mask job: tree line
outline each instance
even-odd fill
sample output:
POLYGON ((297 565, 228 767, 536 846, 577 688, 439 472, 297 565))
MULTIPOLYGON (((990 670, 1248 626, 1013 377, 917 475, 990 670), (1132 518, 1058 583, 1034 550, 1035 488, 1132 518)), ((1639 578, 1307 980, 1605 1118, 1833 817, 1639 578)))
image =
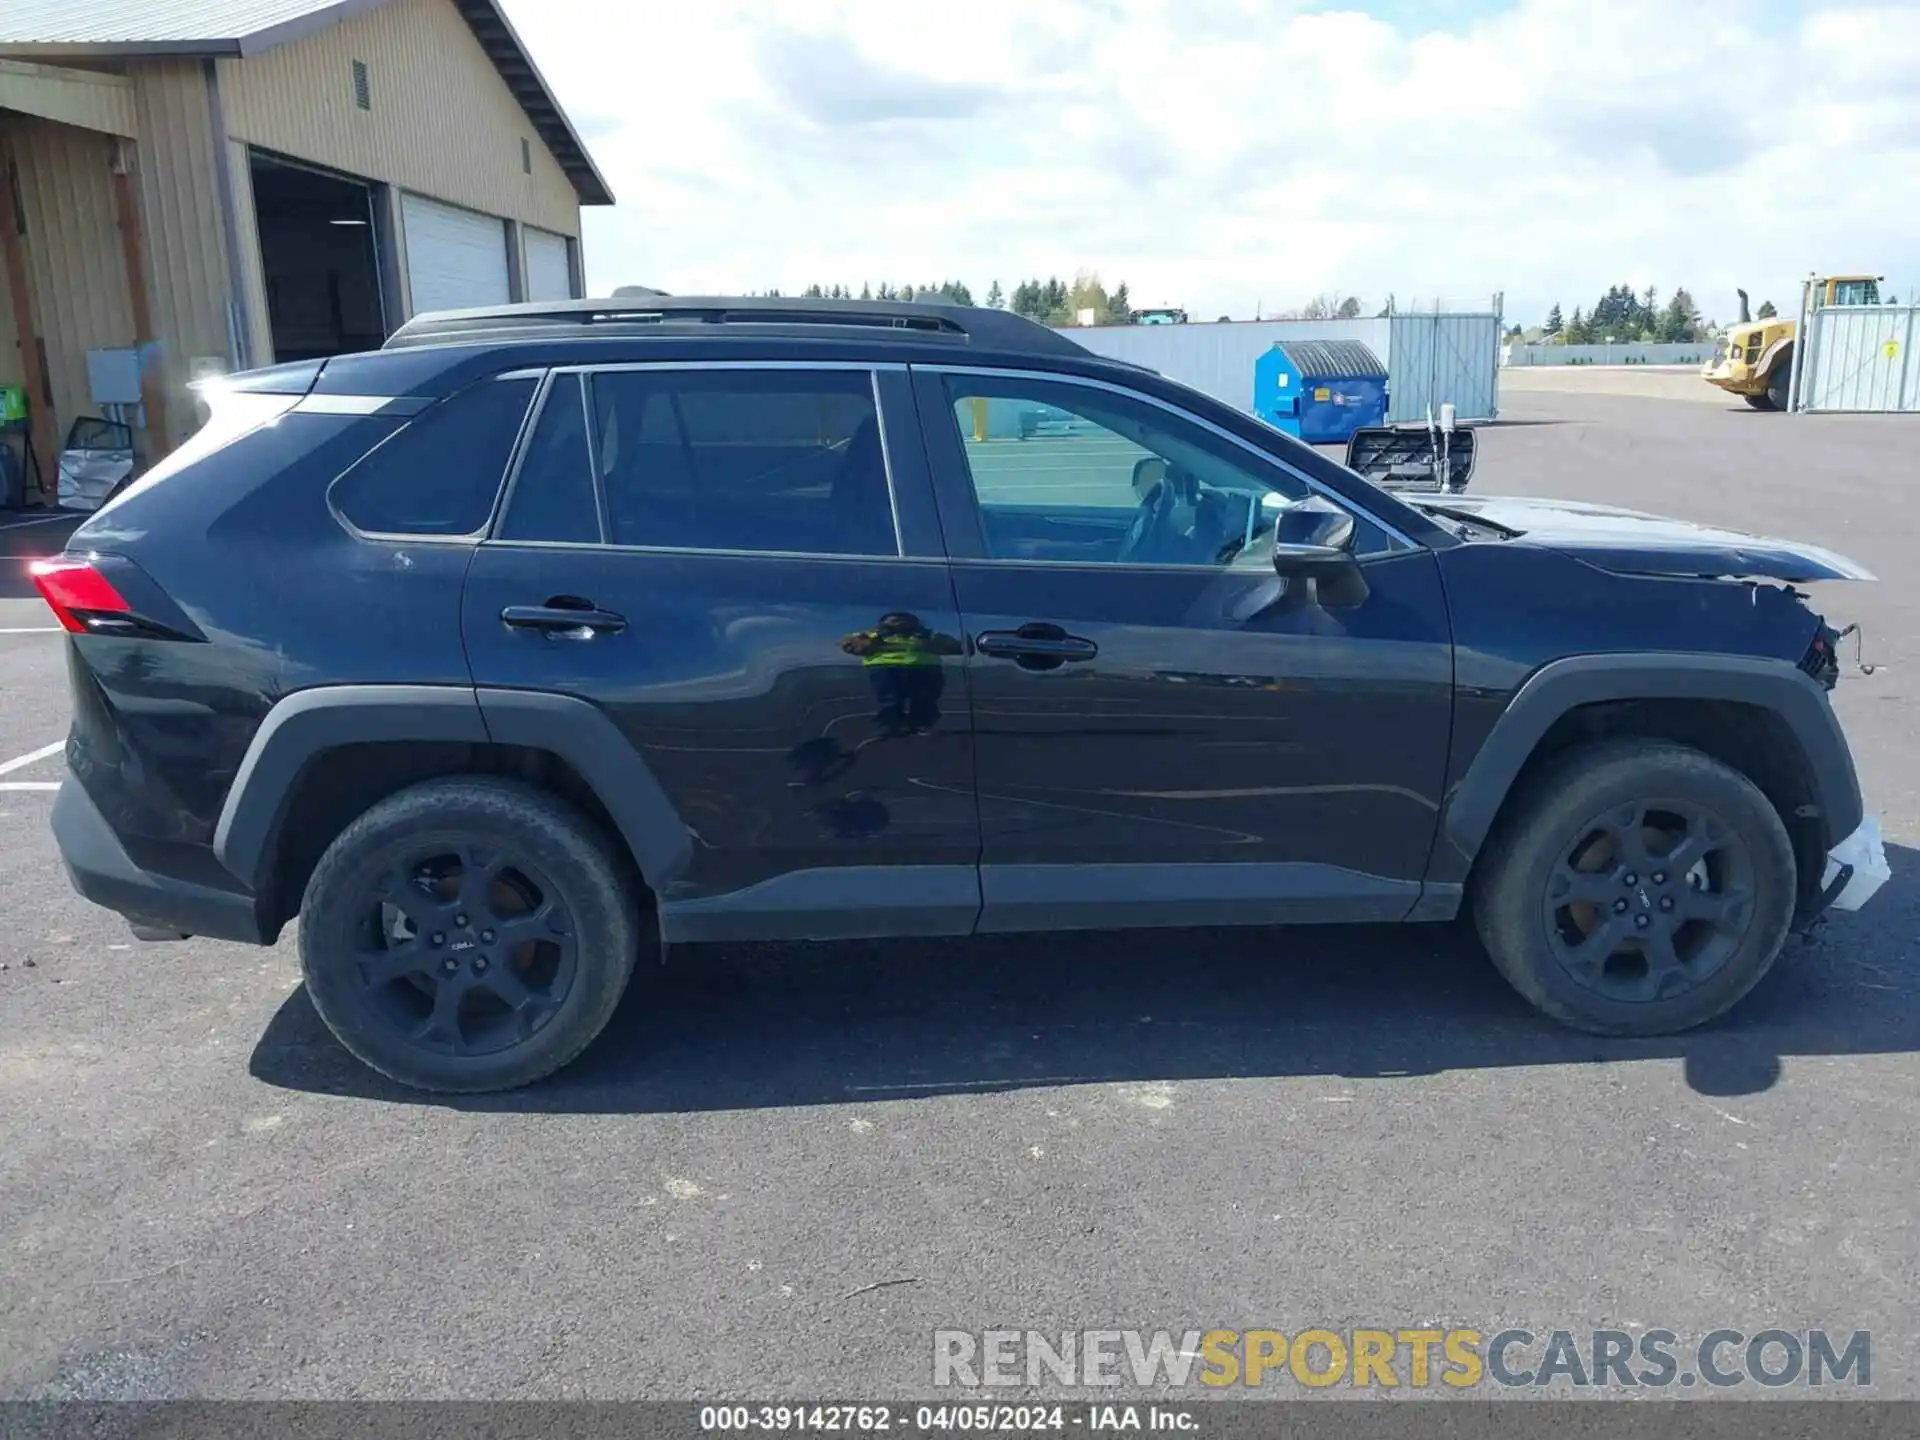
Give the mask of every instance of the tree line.
MULTIPOLYGON (((1656 286, 1637 294, 1628 284, 1611 286, 1604 295, 1587 313, 1576 305, 1571 318, 1564 318, 1560 305, 1554 304, 1547 317, 1543 333, 1566 344, 1594 344, 1612 342, 1694 343, 1706 339, 1708 330, 1689 291, 1684 287, 1677 288, 1663 306, 1656 286)), ((1763 319, 1774 313, 1771 302, 1762 305, 1760 315, 1763 319)))
MULTIPOLYGON (((1018 282, 1009 295, 997 278, 990 285, 981 303, 990 308, 1007 309, 1045 324, 1063 326, 1078 323, 1081 312, 1091 310, 1096 324, 1127 324, 1134 318, 1125 282, 1108 291, 1096 273, 1082 271, 1069 282, 1056 277, 1018 282)), ((916 301, 935 301, 967 306, 976 304, 970 287, 962 281, 947 280, 934 284, 892 284, 863 282, 857 291, 845 284, 811 284, 799 294, 807 298, 916 301)), ((758 292, 770 297, 781 296, 780 289, 758 292)))

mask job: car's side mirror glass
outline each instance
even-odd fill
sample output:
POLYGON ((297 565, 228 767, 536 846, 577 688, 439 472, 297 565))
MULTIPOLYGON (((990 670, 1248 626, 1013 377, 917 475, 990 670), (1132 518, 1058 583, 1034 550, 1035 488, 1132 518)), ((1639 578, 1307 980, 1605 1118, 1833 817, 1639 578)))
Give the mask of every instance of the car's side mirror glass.
POLYGON ((1356 524, 1352 514, 1325 497, 1316 494, 1283 504, 1276 508, 1273 533, 1276 563, 1283 552, 1321 552, 1323 558, 1349 555, 1355 542, 1356 524))

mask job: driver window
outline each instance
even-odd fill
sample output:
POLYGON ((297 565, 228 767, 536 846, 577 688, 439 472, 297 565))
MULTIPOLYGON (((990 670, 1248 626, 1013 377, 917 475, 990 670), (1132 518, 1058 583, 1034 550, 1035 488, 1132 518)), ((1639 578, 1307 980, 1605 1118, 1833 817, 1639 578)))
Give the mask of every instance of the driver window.
POLYGON ((1047 381, 951 375, 946 380, 989 558, 1151 564, 1230 565, 1272 526, 1272 501, 1297 498, 1307 490, 1292 477, 1164 410, 1121 393, 1047 381))

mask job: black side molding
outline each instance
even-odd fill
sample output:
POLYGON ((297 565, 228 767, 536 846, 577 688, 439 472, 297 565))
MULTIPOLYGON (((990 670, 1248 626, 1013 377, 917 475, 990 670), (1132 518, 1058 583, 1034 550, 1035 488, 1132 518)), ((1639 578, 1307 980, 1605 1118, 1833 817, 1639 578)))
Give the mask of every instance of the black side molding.
POLYGON ((1446 803, 1441 830, 1447 841, 1468 861, 1476 854, 1515 779, 1543 736, 1562 715, 1580 706, 1610 701, 1675 699, 1745 703, 1771 711, 1787 724, 1805 756, 1818 807, 1832 844, 1846 837, 1862 822, 1863 806, 1850 750, 1824 689, 1814 680, 1789 662, 1761 658, 1669 653, 1574 656, 1544 665, 1520 687, 1446 803))
POLYGON ((855 866, 803 870, 780 875, 730 893, 660 902, 660 934, 667 943, 754 940, 835 940, 969 935, 982 908, 979 870, 973 865, 892 866, 855 866))
POLYGON ((1160 864, 985 864, 980 867, 982 906, 979 933, 1161 927, 1397 922, 1406 919, 1423 896, 1421 881, 1375 876, 1315 862, 1260 862, 1214 863, 1172 862, 1160 864))
POLYGON ((258 728, 230 786, 212 842, 219 863, 256 894, 266 878, 262 871, 277 827, 302 769, 321 752, 348 744, 406 741, 485 743, 489 737, 473 690, 464 686, 348 685, 302 690, 279 701, 258 728))

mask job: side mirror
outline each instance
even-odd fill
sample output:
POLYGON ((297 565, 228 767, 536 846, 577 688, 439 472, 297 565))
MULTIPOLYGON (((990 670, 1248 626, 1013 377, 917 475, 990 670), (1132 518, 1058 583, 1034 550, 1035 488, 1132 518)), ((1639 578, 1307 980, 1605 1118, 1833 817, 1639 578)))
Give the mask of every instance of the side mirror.
POLYGON ((1276 573, 1286 580, 1311 581, 1319 602, 1325 606, 1356 604, 1365 599, 1369 589, 1353 551, 1357 531, 1353 515, 1327 498, 1316 494, 1280 506, 1275 514, 1273 560, 1276 573))
POLYGON ((1353 515, 1321 495, 1311 495, 1279 507, 1274 518, 1274 564, 1282 574, 1298 573, 1328 566, 1342 567, 1353 562, 1351 553, 1357 531, 1353 515))

